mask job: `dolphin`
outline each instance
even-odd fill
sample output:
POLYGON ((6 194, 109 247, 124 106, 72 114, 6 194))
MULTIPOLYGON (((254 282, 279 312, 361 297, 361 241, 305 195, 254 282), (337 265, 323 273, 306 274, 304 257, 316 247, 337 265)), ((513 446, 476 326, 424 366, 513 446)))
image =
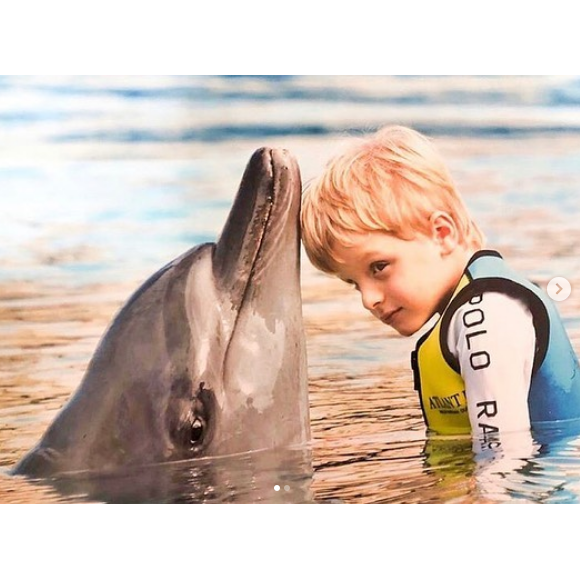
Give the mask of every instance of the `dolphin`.
POLYGON ((110 473, 123 468, 243 453, 251 451, 301 447, 310 444, 310 427, 306 353, 300 287, 300 242, 299 219, 301 180, 297 161, 287 150, 261 147, 250 158, 224 228, 217 242, 199 245, 182 254, 150 277, 126 302, 103 335, 80 384, 34 448, 24 455, 12 473, 38 479, 79 472, 110 473))

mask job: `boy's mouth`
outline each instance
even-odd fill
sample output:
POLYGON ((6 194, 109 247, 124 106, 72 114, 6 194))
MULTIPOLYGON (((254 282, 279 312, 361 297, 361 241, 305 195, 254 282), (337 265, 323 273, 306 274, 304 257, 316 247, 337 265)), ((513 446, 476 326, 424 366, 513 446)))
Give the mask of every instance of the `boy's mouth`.
POLYGON ((402 310, 402 308, 398 308, 396 309, 391 311, 380 317, 380 320, 385 324, 391 326, 395 316, 402 310))

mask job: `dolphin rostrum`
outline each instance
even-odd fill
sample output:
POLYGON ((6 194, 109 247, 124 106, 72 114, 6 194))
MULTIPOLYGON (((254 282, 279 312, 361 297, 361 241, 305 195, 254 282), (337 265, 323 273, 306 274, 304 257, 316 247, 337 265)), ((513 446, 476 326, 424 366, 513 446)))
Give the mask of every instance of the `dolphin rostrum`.
POLYGON ((57 416, 37 445, 16 465, 13 473, 39 478, 74 472, 109 472, 123 467, 148 465, 200 457, 220 456, 258 450, 306 446, 310 440, 307 370, 300 287, 300 253, 299 216, 301 185, 299 168, 293 156, 283 149, 262 148, 253 154, 244 173, 237 196, 218 242, 196 246, 157 272, 139 288, 117 314, 99 344, 78 389, 57 416))

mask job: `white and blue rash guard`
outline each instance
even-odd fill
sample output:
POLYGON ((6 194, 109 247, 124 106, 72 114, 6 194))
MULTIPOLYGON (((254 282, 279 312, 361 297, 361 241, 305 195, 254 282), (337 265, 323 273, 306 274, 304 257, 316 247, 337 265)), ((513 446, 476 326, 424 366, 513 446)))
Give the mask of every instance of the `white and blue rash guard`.
POLYGON ((449 351, 458 362, 465 385, 467 406, 473 437, 484 440, 490 432, 507 432, 529 430, 531 425, 528 401, 535 353, 536 335, 531 310, 520 300, 498 292, 484 292, 477 305, 482 314, 477 336, 469 338, 474 329, 465 324, 473 307, 467 302, 452 315, 448 331, 447 344, 449 351), (489 358, 489 365, 484 368, 471 365, 474 348, 479 352, 485 352, 489 358))

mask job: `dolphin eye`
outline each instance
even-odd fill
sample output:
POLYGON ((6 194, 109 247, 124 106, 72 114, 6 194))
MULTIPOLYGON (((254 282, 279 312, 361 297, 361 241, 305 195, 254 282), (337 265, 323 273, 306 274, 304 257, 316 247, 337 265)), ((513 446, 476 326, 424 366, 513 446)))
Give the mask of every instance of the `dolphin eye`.
POLYGON ((190 442, 192 446, 197 445, 201 440, 203 436, 204 430, 204 426, 202 422, 198 417, 193 422, 191 426, 190 437, 190 442))

